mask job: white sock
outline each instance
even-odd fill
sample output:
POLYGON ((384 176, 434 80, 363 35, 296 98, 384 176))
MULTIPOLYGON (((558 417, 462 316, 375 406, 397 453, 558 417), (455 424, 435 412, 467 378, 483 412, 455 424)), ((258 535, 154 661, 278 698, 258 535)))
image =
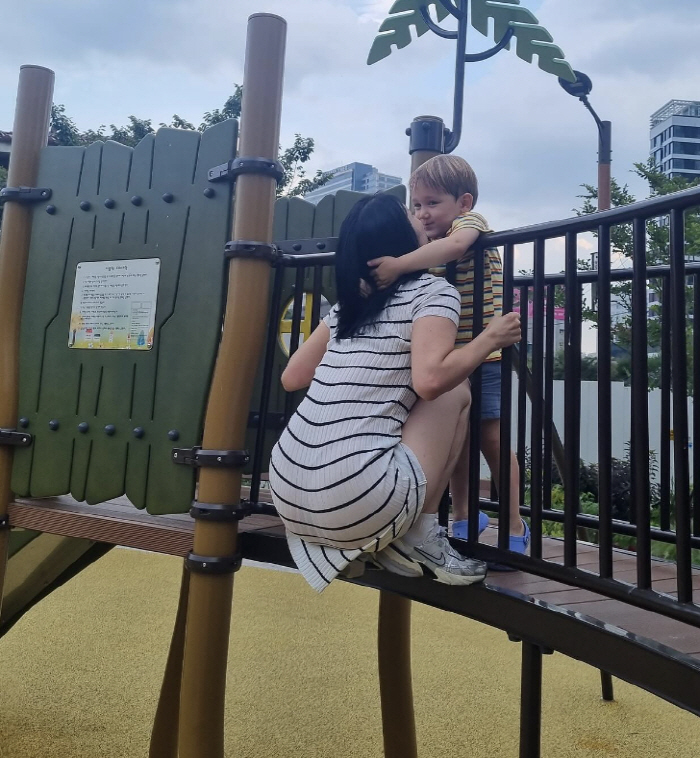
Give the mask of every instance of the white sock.
POLYGON ((402 538, 407 544, 414 546, 423 543, 432 530, 437 527, 438 518, 438 514, 421 514, 414 525, 402 538))

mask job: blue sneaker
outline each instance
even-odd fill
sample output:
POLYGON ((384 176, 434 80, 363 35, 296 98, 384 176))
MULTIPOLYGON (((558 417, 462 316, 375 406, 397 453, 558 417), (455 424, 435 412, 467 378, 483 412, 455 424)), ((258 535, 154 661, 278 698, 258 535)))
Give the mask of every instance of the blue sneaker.
MULTIPOLYGON (((452 537, 460 539, 467 540, 468 536, 468 519, 463 519, 465 520, 454 521, 452 527, 452 537)), ((479 536, 489 525, 489 519, 487 515, 481 511, 479 512, 478 529, 479 536)))
MULTIPOLYGON (((520 536, 509 535, 509 550, 521 554, 525 554, 529 545, 530 539, 530 530, 526 522, 523 519, 524 530, 524 534, 520 536)), ((503 564, 493 563, 488 563, 489 570, 500 572, 510 572, 517 571, 517 569, 503 564)))
POLYGON ((526 522, 523 519, 524 532, 522 536, 515 536, 511 535, 509 539, 509 549, 514 552, 522 554, 525 554, 529 545, 530 539, 530 530, 526 522))

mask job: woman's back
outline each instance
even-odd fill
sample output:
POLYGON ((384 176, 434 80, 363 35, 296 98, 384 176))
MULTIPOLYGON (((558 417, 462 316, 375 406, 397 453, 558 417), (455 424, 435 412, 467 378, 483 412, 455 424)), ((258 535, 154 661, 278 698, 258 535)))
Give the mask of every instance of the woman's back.
POLYGON ((417 397, 411 383, 411 333, 414 320, 427 315, 438 315, 454 319, 459 312, 459 298, 451 285, 428 274, 400 286, 376 319, 352 339, 336 340, 337 306, 325 318, 331 336, 326 353, 318 367, 306 396, 287 426, 272 454, 270 474, 276 502, 291 509, 286 515, 308 524, 301 512, 337 513, 340 523, 348 523, 340 513, 343 508, 362 499, 381 500, 379 489, 388 496, 395 484, 387 474, 392 465, 392 452, 401 441, 401 429, 417 397))

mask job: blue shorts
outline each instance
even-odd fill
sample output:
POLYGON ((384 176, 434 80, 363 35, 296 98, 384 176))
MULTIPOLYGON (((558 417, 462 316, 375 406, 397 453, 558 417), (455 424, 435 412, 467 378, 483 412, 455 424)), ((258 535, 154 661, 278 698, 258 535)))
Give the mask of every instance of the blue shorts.
POLYGON ((481 420, 500 419, 501 393, 501 360, 483 363, 481 367, 481 420))

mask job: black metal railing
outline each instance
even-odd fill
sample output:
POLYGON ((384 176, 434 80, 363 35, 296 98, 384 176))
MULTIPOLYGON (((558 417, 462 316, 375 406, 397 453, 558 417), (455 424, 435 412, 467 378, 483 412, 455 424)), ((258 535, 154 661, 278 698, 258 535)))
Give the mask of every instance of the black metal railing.
MULTIPOLYGON (((700 549, 700 505, 693 501, 690 477, 686 327, 693 313, 700 313, 700 264, 685 262, 684 210, 700 205, 700 187, 612 210, 483 236, 479 249, 498 247, 502 252, 504 280, 503 304, 505 313, 515 308, 514 293, 519 291, 524 335, 532 333, 531 351, 521 346, 503 350, 499 493, 502 500, 479 500, 480 442, 480 372, 472 376, 473 394, 470 455, 469 540, 461 546, 473 555, 655 611, 700 627, 700 607, 693 603, 692 549, 700 549), (612 450, 611 285, 626 281, 632 283, 631 364, 630 516, 621 520, 613 509, 612 450), (596 285, 597 315, 598 514, 580 512, 582 326, 583 287, 596 285), (660 469, 658 485, 659 525, 652 525, 648 389, 647 280, 661 281, 661 372, 660 469), (563 288, 565 296, 564 392, 563 452, 559 430, 554 427, 554 310, 556 288, 563 288), (513 446, 518 460, 521 513, 529 518, 532 537, 529 557, 508 551, 509 528, 510 452, 513 446), (673 544, 676 551, 676 597, 653 589, 652 542, 673 544), (669 266, 647 266, 646 246, 647 220, 669 216, 669 266), (612 270, 611 229, 621 224, 631 224, 633 240, 632 268, 612 270), (635 538, 636 582, 622 581, 615 576, 614 543, 618 535, 635 538), (596 271, 578 271, 579 235, 592 232, 598 236, 598 266, 596 271), (478 507, 498 512, 498 546, 477 543, 478 507), (578 566, 581 529, 595 530, 598 540, 598 571, 578 566), (547 522, 563 524, 564 560, 548 560, 542 551, 547 522), (564 238, 565 271, 561 274, 545 274, 548 242, 564 238), (515 276, 516 245, 533 246, 534 262, 532 276, 515 276), (552 507, 553 472, 560 471, 564 495, 563 508, 552 507), (686 276, 693 281, 692 299, 686 308, 686 276), (674 462, 673 488, 670 472, 671 454, 674 462), (517 420, 514 440, 511 427, 514 415, 517 420)), ((319 323, 323 270, 334 263, 335 239, 324 239, 324 253, 305 253, 314 246, 308 241, 291 240, 277 243, 280 250, 273 288, 250 499, 256 503, 266 462, 262 453, 269 430, 267 421, 284 278, 294 278, 290 355, 298 347, 301 330, 305 273, 313 268, 312 329, 319 323)), ((693 360, 692 396, 700 396, 700 364, 693 360)), ((475 296, 475 334, 483 322, 482 302, 475 296)), ((483 290, 483 266, 475 265, 475 294, 483 290)), ((700 443, 692 448, 693 471, 700 472, 700 443)), ((692 326, 692 350, 700 352, 700 328, 692 326)), ((288 396, 284 409, 285 419, 292 413, 298 397, 288 396)), ((700 429, 700 403, 693 403, 694 429, 700 429)))

